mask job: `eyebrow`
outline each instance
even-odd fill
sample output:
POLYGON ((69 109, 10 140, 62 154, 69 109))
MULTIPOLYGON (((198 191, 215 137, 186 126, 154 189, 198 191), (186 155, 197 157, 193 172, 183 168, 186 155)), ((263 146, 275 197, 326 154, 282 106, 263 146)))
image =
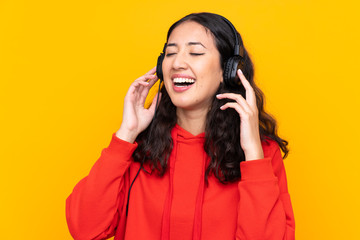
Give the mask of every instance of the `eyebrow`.
MULTIPOLYGON (((200 42, 189 42, 185 45, 191 46, 192 45, 200 45, 206 49, 206 47, 200 42)), ((175 47, 179 46, 175 43, 169 43, 168 42, 167 47, 175 46, 175 47)))

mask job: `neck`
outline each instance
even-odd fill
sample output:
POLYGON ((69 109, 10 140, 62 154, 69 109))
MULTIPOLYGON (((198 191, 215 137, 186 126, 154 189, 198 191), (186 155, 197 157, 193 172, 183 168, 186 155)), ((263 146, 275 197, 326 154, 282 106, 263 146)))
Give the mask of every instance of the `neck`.
POLYGON ((204 132, 205 130, 206 116, 208 112, 208 111, 203 109, 193 110, 186 110, 179 108, 178 107, 176 111, 177 117, 177 124, 184 129, 190 133, 194 135, 197 135, 204 132))

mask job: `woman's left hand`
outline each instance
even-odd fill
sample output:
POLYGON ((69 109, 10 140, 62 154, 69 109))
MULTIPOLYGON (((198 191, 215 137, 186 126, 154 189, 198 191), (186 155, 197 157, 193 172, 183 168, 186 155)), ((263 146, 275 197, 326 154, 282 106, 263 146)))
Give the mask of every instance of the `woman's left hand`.
POLYGON ((241 71, 240 69, 237 73, 246 91, 246 100, 239 94, 232 93, 228 93, 218 94, 216 97, 219 99, 231 99, 236 102, 229 102, 219 108, 222 110, 229 108, 233 108, 239 113, 241 121, 240 128, 240 143, 243 150, 245 154, 246 161, 260 159, 264 158, 264 156, 260 138, 259 129, 259 125, 258 108, 257 108, 255 92, 241 71))

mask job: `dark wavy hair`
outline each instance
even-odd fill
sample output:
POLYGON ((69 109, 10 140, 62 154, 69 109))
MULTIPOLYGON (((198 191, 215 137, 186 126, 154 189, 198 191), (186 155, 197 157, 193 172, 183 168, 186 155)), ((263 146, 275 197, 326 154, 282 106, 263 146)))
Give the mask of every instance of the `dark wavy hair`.
MULTIPOLYGON (((206 118, 204 150, 210 158, 205 175, 206 180, 213 173, 220 182, 224 183, 238 181, 241 177, 240 162, 245 160, 245 156, 240 144, 240 118, 238 113, 234 109, 220 110, 220 107, 231 100, 224 99, 219 101, 214 95, 211 107, 206 118)), ((151 123, 136 139, 138 146, 133 155, 134 160, 143 164, 147 163, 162 177, 167 169, 169 157, 173 147, 173 142, 171 136, 171 131, 177 122, 176 109, 164 87, 161 91, 162 95, 154 120, 151 123)), ((220 61, 223 70, 225 62, 234 54, 235 39, 234 33, 230 26, 226 23, 222 17, 216 14, 208 13, 194 13, 186 16, 173 24, 168 31, 167 38, 168 39, 173 30, 182 23, 188 21, 193 21, 202 25, 208 31, 210 31, 215 40, 216 45, 221 57, 220 61)), ((276 120, 264 110, 264 95, 254 82, 254 67, 249 55, 244 46, 242 46, 244 51, 243 73, 255 91, 257 104, 259 115, 259 129, 262 142, 271 139, 277 142, 284 154, 284 159, 288 154, 288 142, 278 136, 276 120)), ((243 86, 235 87, 229 87, 221 83, 216 94, 220 93, 231 92, 241 94, 245 97, 245 90, 243 86)), ((239 38, 241 39, 240 33, 237 33, 239 38)))

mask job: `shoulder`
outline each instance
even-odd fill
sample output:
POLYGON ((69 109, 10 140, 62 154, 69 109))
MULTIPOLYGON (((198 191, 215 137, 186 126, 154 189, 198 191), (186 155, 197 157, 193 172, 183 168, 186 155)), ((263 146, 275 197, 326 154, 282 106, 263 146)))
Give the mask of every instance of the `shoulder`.
POLYGON ((262 146, 265 158, 272 158, 277 154, 281 154, 279 145, 278 144, 275 140, 273 140, 268 137, 264 137, 264 140, 261 141, 262 146))
POLYGON ((262 141, 262 145, 264 154, 264 158, 266 158, 270 159, 273 169, 275 176, 280 177, 284 175, 284 164, 282 154, 279 145, 276 141, 269 138, 264 138, 266 139, 262 141))

